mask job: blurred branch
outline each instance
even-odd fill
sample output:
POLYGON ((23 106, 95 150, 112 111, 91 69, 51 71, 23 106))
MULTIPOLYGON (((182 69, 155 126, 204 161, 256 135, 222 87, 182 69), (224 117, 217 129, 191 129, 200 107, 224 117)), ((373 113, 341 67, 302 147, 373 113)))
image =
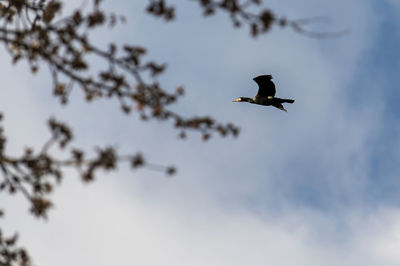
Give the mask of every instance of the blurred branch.
MULTIPOLYGON (((43 63, 48 65, 53 81, 53 92, 62 104, 67 104, 70 94, 74 87, 80 88, 88 101, 106 98, 116 99, 120 104, 121 110, 127 114, 134 110, 138 112, 143 120, 155 119, 160 120, 174 120, 174 124, 180 131, 193 130, 209 135, 218 132, 221 136, 238 135, 238 128, 230 124, 223 124, 207 117, 187 118, 180 114, 171 112, 168 107, 177 101, 184 93, 183 86, 178 86, 173 93, 167 91, 156 81, 156 77, 165 71, 167 64, 161 64, 154 61, 143 61, 147 51, 144 47, 133 45, 118 45, 111 42, 106 50, 89 41, 87 32, 103 25, 114 26, 125 18, 112 14, 107 14, 101 9, 99 0, 93 1, 93 7, 91 11, 76 10, 69 16, 59 18, 59 14, 62 8, 62 3, 56 0, 28 1, 0 1, 0 10, 1 18, 4 22, 0 28, 0 42, 4 44, 14 63, 24 60, 28 63, 33 73, 37 72, 43 63), (100 69, 95 73, 88 58, 96 59, 96 67, 100 69)), ((168 13, 169 8, 163 5, 154 8, 154 12, 168 13)), ((155 6, 157 1, 151 1, 155 6)))
MULTIPOLYGON (((210 16, 215 14, 219 10, 228 14, 235 27, 241 27, 243 24, 248 25, 251 35, 254 37, 267 32, 271 29, 273 25, 278 25, 282 27, 289 27, 298 33, 309 37, 321 39, 324 38, 338 38, 350 32, 347 30, 324 32, 312 31, 307 29, 306 25, 313 23, 319 23, 326 18, 320 17, 310 18, 295 20, 289 20, 284 17, 278 18, 270 9, 264 8, 260 8, 263 2, 262 0, 246 0, 242 1, 238 0, 190 0, 190 1, 199 3, 200 7, 203 11, 203 16, 210 16), (253 12, 249 10, 260 10, 257 12, 253 12)), ((147 10, 147 12, 157 17, 168 18, 167 21, 172 20, 176 15, 169 17, 167 13, 175 14, 175 7, 167 5, 166 0, 150 0, 147 10)))
POLYGON ((18 236, 17 234, 9 237, 4 237, 2 231, 0 227, 0 265, 5 266, 32 266, 32 264, 28 254, 26 250, 17 246, 18 236))
POLYGON ((46 218, 48 209, 53 205, 48 197, 53 190, 55 185, 61 182, 66 168, 74 168, 81 177, 84 182, 89 182, 94 180, 97 172, 100 170, 107 171, 115 171, 119 163, 128 162, 133 169, 144 167, 153 170, 162 171, 169 175, 173 175, 176 171, 173 166, 164 166, 146 162, 142 155, 139 153, 132 155, 120 155, 113 147, 99 148, 95 150, 96 155, 91 157, 86 156, 84 150, 75 148, 70 150, 68 158, 58 158, 49 151, 53 146, 57 146, 62 152, 73 139, 72 131, 67 125, 53 119, 49 119, 49 125, 51 136, 37 153, 31 148, 27 148, 23 154, 18 157, 7 155, 5 151, 6 143, 2 127, 0 127, 0 168, 4 179, 0 184, 0 191, 8 191, 11 195, 20 192, 31 202, 31 211, 35 216, 46 218))

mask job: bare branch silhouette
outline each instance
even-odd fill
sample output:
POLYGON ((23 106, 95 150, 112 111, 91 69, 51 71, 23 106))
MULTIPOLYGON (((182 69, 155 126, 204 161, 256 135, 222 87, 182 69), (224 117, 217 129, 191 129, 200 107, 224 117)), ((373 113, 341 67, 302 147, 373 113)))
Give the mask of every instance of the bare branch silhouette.
MULTIPOLYGON (((249 26, 250 32, 253 37, 257 37, 259 35, 270 31, 273 25, 277 25, 281 27, 289 27, 298 33, 309 37, 322 39, 323 38, 335 38, 340 37, 349 33, 349 29, 329 32, 320 32, 308 30, 306 29, 306 25, 311 24, 317 24, 322 22, 326 22, 327 17, 317 17, 295 20, 290 20, 284 17, 280 18, 269 9, 267 8, 262 8, 257 14, 249 10, 259 10, 263 2, 262 0, 246 0, 242 1, 238 0, 190 0, 190 1, 199 3, 199 4, 203 11, 204 16, 208 16, 216 14, 216 12, 220 10, 228 13, 235 27, 239 27, 244 24, 249 26)), ((152 3, 156 2, 161 6, 167 6, 166 1, 165 0, 151 1, 152 3)), ((159 12, 152 15, 163 16, 159 12)))

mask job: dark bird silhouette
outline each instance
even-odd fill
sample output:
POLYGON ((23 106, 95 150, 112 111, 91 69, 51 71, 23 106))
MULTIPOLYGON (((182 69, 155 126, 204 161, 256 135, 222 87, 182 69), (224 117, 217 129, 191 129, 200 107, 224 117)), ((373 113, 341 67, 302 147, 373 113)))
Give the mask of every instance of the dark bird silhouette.
POLYGON ((252 98, 242 97, 237 98, 232 102, 248 102, 253 104, 257 104, 267 106, 273 106, 283 111, 287 112, 287 110, 283 107, 282 103, 292 103, 295 101, 291 99, 283 99, 275 97, 276 91, 275 86, 271 79, 272 79, 272 75, 261 75, 252 79, 258 84, 259 88, 258 92, 256 96, 252 98))

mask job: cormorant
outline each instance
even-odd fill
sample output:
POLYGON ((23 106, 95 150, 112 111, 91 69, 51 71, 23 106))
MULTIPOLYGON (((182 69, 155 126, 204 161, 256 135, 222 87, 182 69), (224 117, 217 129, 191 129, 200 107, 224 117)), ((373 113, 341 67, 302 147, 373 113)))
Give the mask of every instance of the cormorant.
POLYGON ((295 101, 291 99, 283 99, 275 97, 276 91, 275 86, 271 79, 272 79, 272 75, 261 75, 252 79, 258 84, 259 88, 258 92, 256 96, 252 98, 242 97, 237 98, 232 102, 248 102, 254 104, 269 106, 271 105, 283 111, 287 112, 287 110, 283 107, 282 103, 292 103, 295 101))

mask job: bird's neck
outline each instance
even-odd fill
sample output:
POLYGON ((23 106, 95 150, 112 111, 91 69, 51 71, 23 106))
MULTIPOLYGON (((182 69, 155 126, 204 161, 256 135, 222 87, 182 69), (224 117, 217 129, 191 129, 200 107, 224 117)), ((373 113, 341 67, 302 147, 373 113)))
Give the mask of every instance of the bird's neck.
POLYGON ((245 102, 254 103, 255 102, 254 99, 246 97, 241 97, 241 101, 245 102))

